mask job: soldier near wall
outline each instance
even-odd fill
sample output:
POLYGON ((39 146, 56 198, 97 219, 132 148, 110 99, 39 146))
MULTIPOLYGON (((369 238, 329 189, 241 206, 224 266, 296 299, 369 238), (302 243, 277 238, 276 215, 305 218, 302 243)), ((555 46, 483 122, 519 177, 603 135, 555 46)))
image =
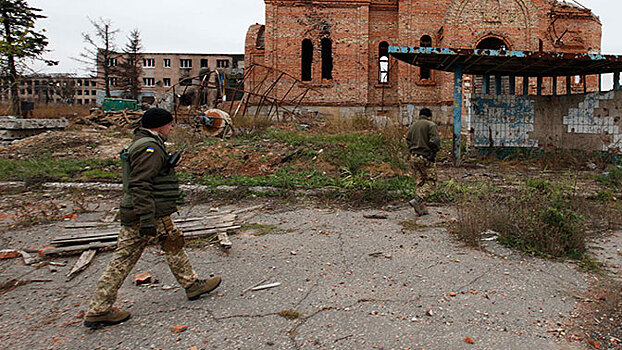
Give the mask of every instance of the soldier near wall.
POLYGON ((156 107, 146 111, 141 121, 141 126, 134 131, 135 137, 129 146, 121 154, 123 165, 123 186, 124 194, 121 205, 121 228, 118 238, 117 247, 110 262, 97 284, 96 290, 86 313, 84 323, 85 327, 94 328, 121 323, 129 319, 131 313, 113 308, 120 287, 148 244, 159 244, 166 255, 167 262, 178 283, 184 288, 188 299, 194 300, 218 287, 222 278, 216 277, 205 280, 199 279, 192 267, 184 248, 184 238, 182 232, 172 223, 171 214, 177 212, 177 201, 179 197, 179 183, 174 169, 180 159, 179 155, 170 155, 167 151, 164 143, 173 126, 173 118, 170 112, 156 107))
POLYGON ((418 180, 415 198, 408 202, 414 209, 418 216, 427 215, 428 211, 425 205, 426 198, 435 187, 437 180, 437 174, 435 161, 437 152, 440 150, 440 139, 437 125, 429 119, 433 116, 429 108, 422 108, 419 113, 420 118, 412 123, 407 133, 406 138, 410 154, 411 167, 418 180))

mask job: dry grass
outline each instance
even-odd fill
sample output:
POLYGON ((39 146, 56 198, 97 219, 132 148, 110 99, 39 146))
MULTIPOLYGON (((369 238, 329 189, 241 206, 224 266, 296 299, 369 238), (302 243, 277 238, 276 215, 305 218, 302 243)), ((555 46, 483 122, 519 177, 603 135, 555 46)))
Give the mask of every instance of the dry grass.
MULTIPOLYGON (((50 103, 47 104, 35 102, 35 108, 32 115, 32 118, 41 119, 56 119, 65 118, 69 119, 74 117, 90 115, 90 108, 94 107, 91 105, 74 105, 50 103)), ((1 103, 0 108, 1 114, 6 115, 11 114, 11 110, 10 105, 6 103, 1 103)))
POLYGON ((497 232, 499 242, 522 251, 538 255, 581 259, 587 250, 586 241, 597 231, 612 227, 615 223, 603 218, 603 208, 577 196, 561 184, 540 180, 530 180, 524 185, 513 193, 491 194, 489 198, 480 197, 467 199, 459 208, 459 219, 456 225, 455 232, 460 239, 473 246, 479 246, 483 232, 490 230, 497 232))

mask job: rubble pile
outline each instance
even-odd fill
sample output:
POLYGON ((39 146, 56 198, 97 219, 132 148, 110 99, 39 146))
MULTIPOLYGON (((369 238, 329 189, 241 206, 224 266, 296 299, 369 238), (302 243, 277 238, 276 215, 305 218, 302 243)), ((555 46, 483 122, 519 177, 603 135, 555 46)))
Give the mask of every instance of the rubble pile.
POLYGON ((79 117, 72 120, 72 124, 94 126, 101 129, 116 128, 134 128, 138 126, 139 122, 142 117, 143 113, 142 111, 133 111, 129 110, 109 111, 103 112, 99 109, 91 109, 91 114, 83 117, 79 117))

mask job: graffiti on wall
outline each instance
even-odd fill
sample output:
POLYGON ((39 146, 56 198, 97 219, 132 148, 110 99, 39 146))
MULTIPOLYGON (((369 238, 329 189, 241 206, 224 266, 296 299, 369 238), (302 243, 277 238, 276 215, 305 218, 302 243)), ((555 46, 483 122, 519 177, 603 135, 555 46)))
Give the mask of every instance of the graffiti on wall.
POLYGON ((474 147, 538 147, 538 141, 530 138, 528 133, 533 132, 535 116, 534 108, 535 102, 527 96, 499 95, 484 95, 474 94, 468 105, 469 119, 468 123, 473 131, 474 147))
POLYGON ((586 95, 584 101, 580 103, 577 108, 570 108, 567 115, 563 116, 563 123, 568 129, 568 133, 601 135, 602 143, 602 151, 616 151, 620 152, 622 149, 622 134, 620 128, 620 115, 616 115, 617 107, 621 104, 615 99, 616 91, 612 91, 604 93, 590 93, 586 95))

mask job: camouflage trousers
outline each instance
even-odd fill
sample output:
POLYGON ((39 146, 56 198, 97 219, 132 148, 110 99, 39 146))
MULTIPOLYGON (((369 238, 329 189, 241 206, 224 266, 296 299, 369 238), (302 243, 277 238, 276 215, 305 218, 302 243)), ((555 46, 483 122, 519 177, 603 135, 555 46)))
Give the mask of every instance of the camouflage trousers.
POLYGON ((418 179, 416 194, 418 196, 425 200, 426 198, 432 191, 436 187, 437 177, 436 164, 430 161, 419 155, 411 155, 411 161, 410 165, 415 175, 418 179))
POLYGON ((122 226, 118 238, 117 247, 105 271, 97 283, 97 287, 86 314, 88 316, 96 316, 104 314, 110 311, 117 297, 117 293, 126 278, 139 259, 147 245, 159 243, 160 247, 165 253, 169 267, 179 284, 185 289, 194 283, 198 278, 190 263, 189 259, 182 246, 163 243, 163 237, 178 237, 183 234, 174 225, 169 215, 155 220, 158 233, 158 237, 144 237, 139 234, 139 224, 131 226, 122 226))

